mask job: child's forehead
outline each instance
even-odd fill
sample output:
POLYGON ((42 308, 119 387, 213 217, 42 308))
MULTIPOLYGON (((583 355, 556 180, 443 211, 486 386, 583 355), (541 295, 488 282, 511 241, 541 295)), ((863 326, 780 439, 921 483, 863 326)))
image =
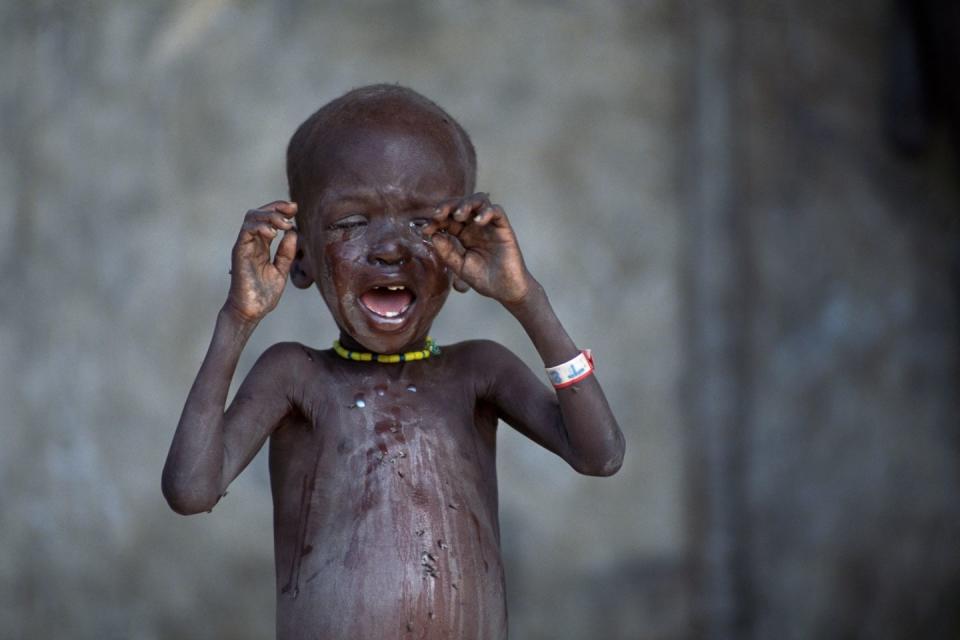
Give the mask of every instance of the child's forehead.
POLYGON ((456 134, 451 128, 438 126, 434 123, 418 122, 404 119, 398 120, 381 120, 373 119, 368 121, 343 123, 331 131, 327 139, 327 143, 336 155, 369 151, 377 155, 388 156, 412 149, 440 152, 459 152, 456 134))
POLYGON ((462 194, 449 192, 463 190, 469 168, 456 147, 443 139, 414 128, 354 128, 342 130, 331 143, 328 152, 318 159, 317 173, 319 201, 354 199, 368 200, 372 198, 399 197, 425 201, 462 194))

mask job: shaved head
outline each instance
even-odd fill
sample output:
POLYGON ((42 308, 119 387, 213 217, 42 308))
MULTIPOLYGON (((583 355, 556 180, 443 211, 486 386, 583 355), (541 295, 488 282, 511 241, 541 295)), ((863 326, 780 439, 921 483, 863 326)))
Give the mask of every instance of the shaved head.
POLYGON ((447 148, 451 157, 456 158, 463 173, 467 193, 472 192, 476 177, 476 155, 472 142, 464 129, 445 111, 435 103, 411 89, 397 85, 379 84, 355 89, 323 106, 302 123, 290 140, 287 151, 287 170, 290 198, 300 205, 299 224, 301 228, 308 227, 310 215, 325 186, 323 178, 318 171, 324 157, 333 151, 343 136, 358 131, 384 131, 409 133, 447 148))

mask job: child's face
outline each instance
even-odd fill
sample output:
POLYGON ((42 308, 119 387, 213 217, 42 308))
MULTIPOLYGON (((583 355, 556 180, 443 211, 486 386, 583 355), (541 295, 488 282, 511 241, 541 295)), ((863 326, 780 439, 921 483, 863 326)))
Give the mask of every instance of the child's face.
POLYGON ((331 153, 325 154, 318 172, 321 187, 317 199, 302 213, 310 216, 308 237, 301 238, 303 268, 317 283, 323 297, 340 329, 368 350, 380 353, 392 353, 421 348, 430 326, 449 293, 451 276, 431 245, 422 238, 419 231, 429 220, 441 200, 463 196, 467 187, 467 172, 463 161, 450 136, 427 132, 353 127, 338 131, 330 142, 331 153))

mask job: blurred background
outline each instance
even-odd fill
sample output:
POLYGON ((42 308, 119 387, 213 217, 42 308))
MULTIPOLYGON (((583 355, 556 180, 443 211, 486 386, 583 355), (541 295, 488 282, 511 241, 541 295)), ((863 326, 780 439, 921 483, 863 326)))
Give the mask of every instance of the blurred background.
MULTIPOLYGON (((13 0, 0 6, 0 397, 0 638, 267 638, 275 632, 271 513, 266 458, 258 456, 212 513, 183 519, 168 509, 159 491, 161 468, 185 397, 203 355, 227 289, 229 253, 245 209, 285 196, 284 148, 295 127, 321 104, 356 86, 380 81, 407 84, 441 104, 471 132, 480 158, 480 184, 510 213, 529 263, 577 343, 595 350, 601 380, 629 440, 625 467, 612 479, 581 478, 560 461, 503 427, 499 445, 501 512, 512 638, 960 638, 960 453, 958 375, 960 60, 960 5, 952 1, 711 0, 407 2, 13 0)), ((432 332, 442 343, 483 336, 504 342, 536 369, 542 366, 519 326, 494 302, 469 294, 452 297, 432 332)), ((336 335, 318 293, 289 289, 279 307, 258 329, 239 367, 242 376, 265 347, 282 339, 325 347, 336 335)))

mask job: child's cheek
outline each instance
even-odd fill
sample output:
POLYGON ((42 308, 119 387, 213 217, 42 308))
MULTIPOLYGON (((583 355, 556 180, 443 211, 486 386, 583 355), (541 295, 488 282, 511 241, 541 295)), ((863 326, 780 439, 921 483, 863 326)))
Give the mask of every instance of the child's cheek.
POLYGON ((346 241, 333 240, 326 243, 323 250, 324 262, 320 283, 322 289, 326 295, 339 299, 342 304, 351 302, 342 298, 351 291, 350 285, 353 280, 353 274, 357 266, 362 266, 366 254, 357 244, 346 241))
POLYGON ((324 255, 328 267, 335 266, 339 264, 346 264, 351 265, 361 263, 367 254, 366 247, 361 243, 345 238, 331 239, 327 241, 324 247, 324 255))

